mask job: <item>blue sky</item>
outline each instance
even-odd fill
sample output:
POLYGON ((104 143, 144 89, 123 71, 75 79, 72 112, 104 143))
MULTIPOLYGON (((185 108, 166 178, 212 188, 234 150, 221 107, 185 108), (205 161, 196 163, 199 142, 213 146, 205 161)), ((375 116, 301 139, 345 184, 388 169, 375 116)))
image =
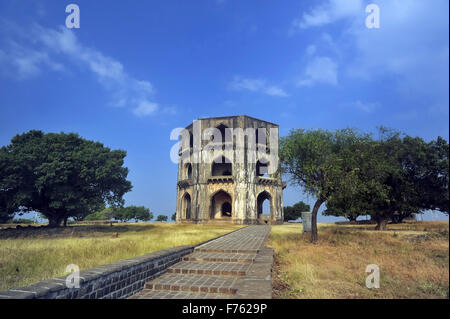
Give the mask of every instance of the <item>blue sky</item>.
MULTIPOLYGON (((280 135, 286 135, 291 128, 313 128, 334 129, 351 127, 370 132, 382 124, 428 140, 441 136, 449 140, 449 2, 445 0, 376 0, 270 1, 266 0, 130 1, 51 1, 1 0, 0 8, 0 145, 8 144, 13 135, 35 129, 51 132, 77 132, 85 138, 102 142, 110 148, 127 150, 126 164, 134 189, 125 198, 128 205, 146 205, 156 214, 171 215, 175 210, 177 166, 170 161, 170 149, 175 143, 168 138, 174 128, 188 126, 195 118, 244 114, 280 124, 280 135), (81 28, 69 30, 65 26, 65 6, 75 2, 81 10, 81 28), (366 5, 373 2, 380 6, 380 29, 368 29, 365 25, 366 5)), ((312 203, 314 199, 305 197, 298 188, 288 187, 284 193, 284 203, 289 206, 301 199, 312 203)), ((442 215, 430 216, 426 218, 442 218, 442 215)), ((320 216, 319 221, 331 220, 320 216)))

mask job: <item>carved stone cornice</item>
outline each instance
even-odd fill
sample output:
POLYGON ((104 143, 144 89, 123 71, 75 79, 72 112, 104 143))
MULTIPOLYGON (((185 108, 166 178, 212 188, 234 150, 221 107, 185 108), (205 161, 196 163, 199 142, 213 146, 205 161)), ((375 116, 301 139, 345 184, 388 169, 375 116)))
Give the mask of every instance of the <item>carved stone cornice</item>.
POLYGON ((257 184, 267 185, 282 186, 282 184, 277 178, 263 177, 259 177, 258 175, 257 180, 257 184))
POLYGON ((177 185, 181 188, 185 188, 191 185, 191 179, 186 179, 178 181, 177 185))
POLYGON ((232 176, 213 176, 208 178, 208 183, 234 183, 234 180, 232 176))

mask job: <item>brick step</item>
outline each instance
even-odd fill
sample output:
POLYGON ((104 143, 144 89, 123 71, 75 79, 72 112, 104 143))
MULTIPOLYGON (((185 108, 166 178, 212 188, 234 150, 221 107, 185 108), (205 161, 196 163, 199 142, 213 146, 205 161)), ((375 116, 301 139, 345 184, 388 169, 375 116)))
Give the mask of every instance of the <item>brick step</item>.
POLYGON ((167 273, 172 273, 210 275, 237 276, 244 276, 251 265, 249 263, 231 262, 214 262, 192 261, 182 261, 171 267, 167 269, 167 273))
POLYGON ((196 252, 187 256, 183 257, 183 260, 188 261, 201 261, 222 262, 232 262, 251 263, 255 260, 256 254, 232 253, 225 253, 203 252, 196 252))
POLYGON ((157 291, 174 291, 195 292, 217 294, 215 293, 224 294, 230 294, 232 295, 236 293, 235 284, 239 277, 202 275, 196 274, 187 274, 165 273, 165 274, 145 284, 145 289, 157 291))
POLYGON ((233 254, 231 253, 238 254, 257 254, 259 251, 259 249, 234 249, 222 248, 218 249, 214 248, 206 248, 208 247, 202 248, 200 247, 194 249, 195 252, 207 252, 220 253, 233 254))
POLYGON ((211 293, 204 293, 185 291, 158 290, 143 289, 139 293, 132 296, 127 299, 230 299, 233 295, 229 294, 211 293))

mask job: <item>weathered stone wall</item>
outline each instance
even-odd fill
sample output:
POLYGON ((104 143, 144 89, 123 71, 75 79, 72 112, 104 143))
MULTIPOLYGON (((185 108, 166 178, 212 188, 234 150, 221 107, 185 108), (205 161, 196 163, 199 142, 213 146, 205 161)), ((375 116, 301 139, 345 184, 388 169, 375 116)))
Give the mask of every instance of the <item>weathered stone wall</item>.
POLYGON ((180 246, 116 262, 108 265, 100 266, 86 270, 80 272, 80 288, 67 288, 66 283, 66 277, 60 277, 44 281, 24 287, 14 289, 4 292, 0 292, 0 299, 124 299, 141 290, 146 282, 160 275, 170 266, 180 261, 182 257, 190 253, 194 250, 194 246, 180 246))
MULTIPOLYGON (((263 177, 258 176, 256 162, 248 158, 248 136, 245 136, 244 151, 240 150, 236 145, 236 138, 234 138, 233 145, 224 143, 225 150, 221 153, 232 161, 232 176, 212 176, 212 163, 204 158, 202 152, 195 154, 193 148, 185 151, 186 157, 178 164, 177 203, 177 222, 190 223, 222 223, 227 221, 236 224, 257 224, 265 221, 258 218, 257 205, 258 195, 265 191, 269 194, 271 211, 270 223, 274 224, 283 222, 283 210, 282 193, 283 185, 280 172, 278 160, 271 164, 274 169, 270 174, 263 177), (211 198, 221 190, 227 192, 233 200, 231 204, 233 209, 231 218, 217 218, 218 214, 212 212, 218 210, 211 207, 211 198), (185 205, 183 205, 183 198, 187 192, 191 198, 191 219, 186 219, 185 205), (186 167, 192 162, 192 174, 190 178, 186 178, 186 167), (199 159, 199 163, 194 163, 194 157, 199 159), (243 154, 243 162, 239 161, 243 154), (229 150, 226 149, 231 146, 229 150)), ((278 128, 278 125, 246 116, 233 116, 229 117, 199 119, 201 133, 204 129, 218 127, 223 125, 229 128, 239 128, 245 130, 249 128, 266 128, 266 142, 270 145, 269 133, 271 128, 278 128)), ((204 140, 197 142, 195 138, 191 145, 197 145, 202 151, 209 142, 204 140)), ((190 125, 185 128, 193 134, 195 125, 190 125)))

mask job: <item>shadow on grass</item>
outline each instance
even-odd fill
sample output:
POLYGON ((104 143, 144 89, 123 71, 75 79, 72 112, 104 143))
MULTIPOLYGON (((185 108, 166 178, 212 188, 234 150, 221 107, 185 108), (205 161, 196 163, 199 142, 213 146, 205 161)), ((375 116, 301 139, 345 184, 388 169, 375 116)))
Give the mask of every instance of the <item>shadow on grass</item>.
POLYGON ((74 228, 80 228, 81 231, 87 231, 107 233, 112 233, 139 232, 146 231, 155 228, 155 226, 153 225, 125 224, 126 225, 117 224, 113 224, 113 226, 105 225, 87 225, 71 226, 74 228))
POLYGON ((423 231, 423 230, 415 228, 416 227, 410 227, 410 228, 398 226, 392 226, 395 225, 399 225, 397 224, 388 224, 388 225, 387 229, 381 231, 376 229, 374 225, 366 226, 368 225, 345 225, 329 226, 330 229, 338 229, 344 231, 352 232, 353 231, 364 231, 385 232, 389 232, 410 231, 423 231))
MULTIPOLYGON (((393 223, 391 222, 387 224, 387 229, 383 231, 391 232, 416 231, 428 232, 433 231, 437 232, 448 231, 449 227, 448 221, 404 221, 400 223, 393 223)), ((338 227, 341 229, 357 230, 370 231, 379 231, 375 229, 376 225, 374 224, 341 223, 337 223, 331 227, 338 227)))
POLYGON ((15 229, 12 228, 0 230, 0 239, 31 238, 38 238, 42 239, 51 238, 75 238, 98 237, 104 237, 123 234, 130 232, 141 232, 148 231, 156 227, 154 225, 130 224, 121 225, 119 224, 113 224, 113 226, 107 225, 70 225, 66 227, 48 228, 50 227, 36 227, 32 226, 15 229))

